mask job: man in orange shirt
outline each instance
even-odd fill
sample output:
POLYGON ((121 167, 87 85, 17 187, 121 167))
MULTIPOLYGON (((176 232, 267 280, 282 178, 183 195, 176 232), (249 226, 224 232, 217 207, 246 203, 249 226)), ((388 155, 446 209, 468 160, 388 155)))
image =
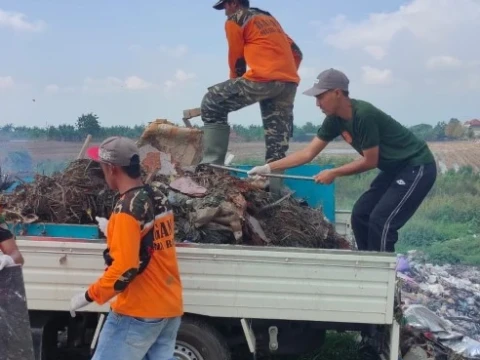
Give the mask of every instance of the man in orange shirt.
POLYGON ((87 153, 89 157, 100 163, 107 183, 112 190, 119 191, 120 197, 106 226, 107 248, 104 253, 107 268, 102 276, 85 291, 74 296, 71 301, 71 312, 74 317, 76 311, 94 301, 101 305, 116 296, 116 300, 111 303, 111 309, 101 333, 96 351, 92 360, 128 359, 133 360, 152 359, 165 360, 173 358, 175 343, 183 312, 182 286, 177 261, 174 236, 174 216, 165 196, 154 193, 152 189, 141 181, 140 161, 138 148, 132 140, 121 137, 112 137, 107 139, 98 147, 90 148, 87 153))
POLYGON ((228 57, 230 72, 230 79, 209 88, 201 103, 201 114, 204 125, 204 155, 201 163, 224 164, 229 141, 230 127, 228 123, 228 114, 258 102, 260 106, 265 134, 267 163, 283 158, 288 150, 293 128, 293 105, 299 81, 298 68, 302 59, 302 54, 299 48, 284 31, 276 19, 268 12, 255 8, 251 8, 248 0, 220 0, 213 7, 218 10, 224 10, 227 17, 225 28, 229 48, 228 57))

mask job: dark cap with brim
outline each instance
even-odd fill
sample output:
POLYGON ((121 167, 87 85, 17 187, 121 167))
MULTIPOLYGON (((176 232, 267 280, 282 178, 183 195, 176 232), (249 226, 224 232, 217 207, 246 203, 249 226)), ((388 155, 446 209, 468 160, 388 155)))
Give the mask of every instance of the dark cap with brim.
POLYGON ((224 9, 224 6, 227 1, 228 0, 219 0, 214 6, 213 4, 213 8, 217 10, 221 10, 224 9))

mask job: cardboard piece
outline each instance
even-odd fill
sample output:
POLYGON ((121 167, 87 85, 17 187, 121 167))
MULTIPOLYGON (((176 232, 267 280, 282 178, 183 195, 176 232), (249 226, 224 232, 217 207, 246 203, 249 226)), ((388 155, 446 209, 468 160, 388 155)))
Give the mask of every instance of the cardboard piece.
POLYGON ((182 166, 187 166, 196 165, 201 161, 203 149, 203 131, 196 128, 181 127, 174 124, 165 119, 157 119, 149 124, 145 129, 137 144, 140 147, 149 144, 161 152, 170 154, 172 162, 182 166))

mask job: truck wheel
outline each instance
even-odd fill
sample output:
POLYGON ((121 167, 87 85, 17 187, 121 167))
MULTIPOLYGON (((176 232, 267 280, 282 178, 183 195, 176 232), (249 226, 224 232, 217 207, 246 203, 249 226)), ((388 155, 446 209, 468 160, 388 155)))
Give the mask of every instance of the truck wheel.
POLYGON ((204 321, 188 317, 184 317, 177 335, 174 358, 178 360, 231 360, 231 353, 225 340, 215 329, 204 321))

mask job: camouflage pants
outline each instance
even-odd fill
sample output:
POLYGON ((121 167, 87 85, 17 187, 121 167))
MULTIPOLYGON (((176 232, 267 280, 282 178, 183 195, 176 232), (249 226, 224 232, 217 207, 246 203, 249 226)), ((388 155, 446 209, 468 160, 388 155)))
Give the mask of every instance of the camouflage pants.
POLYGON ((228 124, 228 113, 238 110, 258 102, 260 106, 265 136, 266 152, 265 158, 268 163, 285 157, 289 147, 289 142, 293 129, 293 107, 297 89, 297 83, 276 81, 266 82, 255 82, 240 78, 236 78, 220 83, 209 88, 202 101, 201 112, 202 119, 205 124, 228 124))

